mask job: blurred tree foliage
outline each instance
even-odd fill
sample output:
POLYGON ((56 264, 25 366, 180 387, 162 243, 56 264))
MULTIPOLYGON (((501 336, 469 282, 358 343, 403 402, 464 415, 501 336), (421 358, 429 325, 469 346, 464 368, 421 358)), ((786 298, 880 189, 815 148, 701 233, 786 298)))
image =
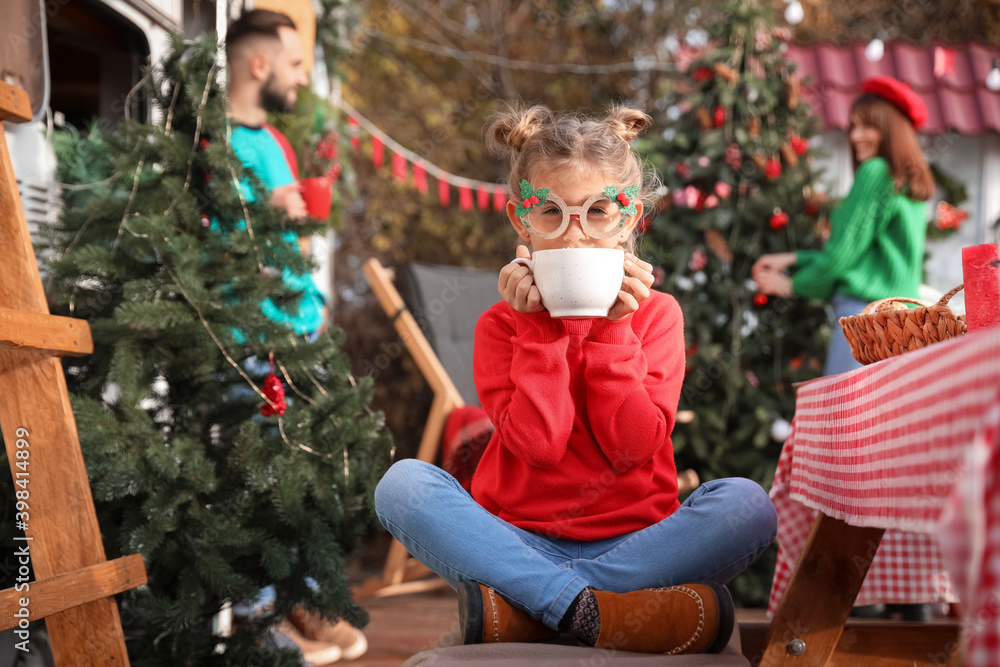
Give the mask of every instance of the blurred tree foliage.
MULTIPOLYGON (((817 0, 804 0, 805 19, 794 30, 794 39, 801 44, 822 41, 841 43, 860 41, 866 42, 876 37, 885 40, 900 40, 924 43, 935 41, 954 44, 972 41, 978 41, 994 44, 1000 43, 1000 0, 956 0, 952 2, 937 2, 933 0, 854 0, 835 2, 821 2, 817 0)), ((783 12, 783 3, 772 2, 776 8, 783 12)))

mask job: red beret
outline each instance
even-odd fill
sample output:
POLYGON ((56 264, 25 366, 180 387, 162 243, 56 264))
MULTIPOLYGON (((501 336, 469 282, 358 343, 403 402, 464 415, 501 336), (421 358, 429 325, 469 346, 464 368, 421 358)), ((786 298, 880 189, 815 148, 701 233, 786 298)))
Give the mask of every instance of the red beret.
POLYGON ((862 81, 861 91, 874 93, 886 99, 899 109, 902 113, 910 119, 916 129, 922 127, 928 119, 928 111, 922 99, 906 84, 888 76, 875 76, 862 81))

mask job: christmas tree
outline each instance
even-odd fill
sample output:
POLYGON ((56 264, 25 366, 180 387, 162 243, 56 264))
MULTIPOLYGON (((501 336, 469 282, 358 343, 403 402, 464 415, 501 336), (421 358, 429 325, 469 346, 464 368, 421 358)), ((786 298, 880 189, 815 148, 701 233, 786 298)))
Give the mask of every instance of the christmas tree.
MULTIPOLYGON (((255 176, 244 170, 228 144, 225 92, 220 86, 216 35, 206 35, 192 45, 175 35, 163 64, 147 72, 145 93, 159 120, 153 124, 126 120, 110 136, 67 137, 59 142, 61 178, 97 184, 67 191, 64 215, 47 233, 48 283, 55 311, 88 319, 95 341, 95 354, 66 362, 67 378, 108 557, 140 552, 145 558, 149 585, 123 595, 122 616, 134 665, 208 665, 297 664, 298 657, 264 642, 268 628, 298 604, 361 626, 367 614, 352 600, 345 577, 345 560, 372 523, 373 488, 388 464, 390 445, 381 414, 371 411, 372 381, 351 377, 341 332, 326 333, 309 345, 260 311, 264 297, 293 307, 299 295, 284 288, 279 267, 287 265, 299 273, 310 270, 310 261, 292 250, 281 234, 295 224, 272 206, 255 176), (269 584, 276 588, 275 605, 222 638, 213 634, 212 617, 226 604, 250 603, 269 584), (263 379, 245 369, 250 356, 270 363, 273 375, 263 379)), ((319 227, 302 224, 304 234, 319 227)))
MULTIPOLYGON (((784 36, 772 24, 772 8, 752 2, 731 2, 724 16, 709 29, 709 48, 682 76, 667 109, 669 130, 650 146, 649 157, 662 174, 669 191, 668 204, 649 224, 641 247, 646 258, 664 271, 659 288, 677 297, 684 313, 688 360, 679 410, 694 411, 694 421, 676 426, 673 437, 679 469, 693 467, 705 478, 742 475, 769 487, 794 408, 793 383, 819 375, 830 331, 823 304, 799 298, 783 299, 760 295, 751 279, 751 266, 762 254, 819 247, 818 229, 829 205, 815 189, 816 175, 810 167, 809 137, 814 133, 814 116, 801 99, 800 81, 780 51, 784 36)), ((762 604, 770 583, 767 557, 757 568, 734 582, 734 592, 743 604, 762 604)))

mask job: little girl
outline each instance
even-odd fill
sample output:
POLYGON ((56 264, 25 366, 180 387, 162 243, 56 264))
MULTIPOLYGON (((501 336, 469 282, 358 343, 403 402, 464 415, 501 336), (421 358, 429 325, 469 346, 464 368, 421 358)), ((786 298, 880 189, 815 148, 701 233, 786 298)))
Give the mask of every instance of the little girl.
MULTIPOLYGON (((471 496, 444 470, 417 460, 401 460, 391 467, 375 491, 376 510, 382 524, 415 556, 458 590, 461 629, 464 643, 531 641, 571 633, 581 644, 620 650, 660 653, 719 652, 729 641, 734 623, 732 599, 723 585, 755 561, 776 536, 776 513, 764 489, 748 479, 707 481, 680 504, 671 439, 685 367, 682 312, 673 297, 652 290, 652 266, 633 255, 635 228, 654 184, 629 144, 650 120, 642 111, 614 107, 604 119, 585 119, 536 107, 498 112, 486 129, 489 148, 510 161, 510 192, 529 194, 507 202, 507 216, 521 240, 533 249, 626 247, 625 280, 607 318, 557 319, 550 316, 527 267, 515 261, 501 269, 498 288, 503 300, 482 315, 476 329, 474 371, 478 394, 496 429, 473 478, 471 496)), ((530 255, 522 244, 516 256, 530 255)))

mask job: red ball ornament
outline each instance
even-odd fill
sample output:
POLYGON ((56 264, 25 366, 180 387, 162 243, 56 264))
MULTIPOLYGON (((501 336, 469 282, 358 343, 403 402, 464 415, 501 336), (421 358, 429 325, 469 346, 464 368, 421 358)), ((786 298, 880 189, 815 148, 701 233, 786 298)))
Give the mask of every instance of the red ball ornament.
POLYGON ((820 210, 820 206, 818 203, 807 200, 805 203, 804 210, 807 215, 812 216, 818 214, 820 210))
POLYGON ((714 76, 714 72, 711 68, 704 66, 699 66, 694 71, 692 75, 693 79, 697 82, 703 82, 712 79, 714 76))
POLYGON ((768 159, 765 169, 765 176, 770 180, 774 180, 781 176, 782 170, 780 161, 774 158, 768 159))
POLYGON ((718 128, 724 125, 726 118, 726 114, 725 110, 721 107, 715 107, 713 114, 713 119, 714 127, 718 128))
POLYGON ((758 293, 754 295, 753 300, 754 305, 758 307, 764 307, 768 302, 768 296, 762 293, 758 293))
POLYGON ((788 225, 789 218, 788 214, 782 211, 778 208, 774 208, 774 212, 770 218, 769 223, 772 230, 779 231, 788 225))
POLYGON ((676 166, 675 170, 677 175, 682 179, 686 180, 690 178, 692 173, 690 167, 686 163, 682 162, 676 166))
POLYGON ((801 156, 807 152, 809 145, 809 141, 800 137, 794 136, 790 139, 790 141, 792 148, 796 155, 801 156))
POLYGON ((705 209, 707 198, 707 194, 702 191, 698 191, 696 202, 694 207, 696 211, 701 211, 705 209))
POLYGON ((264 394, 271 403, 265 402, 261 409, 261 414, 265 416, 283 415, 287 407, 283 386, 280 380, 272 373, 265 378, 262 390, 264 394))

